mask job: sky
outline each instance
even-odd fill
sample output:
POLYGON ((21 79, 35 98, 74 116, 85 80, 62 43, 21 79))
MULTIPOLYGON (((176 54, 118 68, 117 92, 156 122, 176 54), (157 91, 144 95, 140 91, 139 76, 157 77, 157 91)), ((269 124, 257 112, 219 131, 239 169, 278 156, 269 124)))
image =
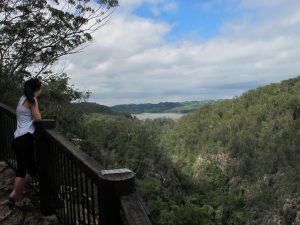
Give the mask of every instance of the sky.
POLYGON ((83 52, 63 58, 60 63, 71 79, 70 83, 81 90, 93 92, 89 101, 110 106, 119 104, 142 103, 177 102, 200 100, 231 98, 237 96, 250 89, 287 79, 300 75, 300 0, 119 0, 120 5, 114 12, 109 22, 93 34, 93 41, 83 52))

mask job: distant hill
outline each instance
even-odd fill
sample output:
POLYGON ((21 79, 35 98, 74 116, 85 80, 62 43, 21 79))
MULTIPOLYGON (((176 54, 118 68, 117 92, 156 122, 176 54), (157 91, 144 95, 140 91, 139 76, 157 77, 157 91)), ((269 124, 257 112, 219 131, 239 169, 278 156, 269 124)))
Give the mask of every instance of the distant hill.
POLYGON ((206 104, 210 104, 216 102, 215 100, 208 100, 204 101, 197 101, 175 102, 163 102, 156 104, 147 103, 145 104, 131 104, 117 105, 112 107, 112 109, 114 109, 118 111, 126 112, 131 114, 150 113, 184 113, 194 111, 198 109, 202 106, 206 104))
POLYGON ((203 106, 207 104, 211 104, 219 100, 207 100, 205 101, 197 101, 175 102, 163 102, 156 104, 149 103, 141 104, 130 104, 118 105, 110 107, 93 102, 89 102, 73 103, 78 106, 86 113, 97 113, 109 115, 123 115, 127 116, 130 114, 153 113, 185 113, 197 110, 203 106))
POLYGON ((81 108, 85 113, 99 113, 109 115, 128 115, 124 112, 121 112, 111 108, 111 107, 106 106, 98 104, 99 103, 91 102, 83 102, 79 103, 73 103, 75 104, 81 108))

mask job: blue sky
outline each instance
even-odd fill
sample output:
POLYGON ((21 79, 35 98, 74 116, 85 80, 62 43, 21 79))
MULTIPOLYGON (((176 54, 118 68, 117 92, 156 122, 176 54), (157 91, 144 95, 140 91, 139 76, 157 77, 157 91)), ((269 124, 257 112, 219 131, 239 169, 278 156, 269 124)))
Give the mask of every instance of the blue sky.
POLYGON ((220 30, 225 23, 239 18, 249 11, 239 6, 240 1, 238 0, 224 1, 226 2, 208 0, 202 1, 192 0, 188 1, 178 0, 176 1, 171 1, 155 5, 147 2, 138 7, 134 11, 135 15, 153 20, 157 22, 166 22, 172 25, 172 29, 167 38, 171 41, 186 38, 193 38, 208 39, 220 33, 220 30), (166 4, 174 5, 173 10, 168 11, 161 9, 166 4), (155 7, 158 11, 156 15, 155 11, 155 7))
POLYGON ((299 62, 300 54, 300 7, 299 0, 212 0, 208 1, 184 0, 120 0, 120 5, 114 12, 110 22, 93 34, 93 42, 82 53, 65 57, 60 63, 71 78, 71 83, 82 90, 88 90, 92 92, 90 100, 101 104, 108 105, 135 103, 150 103, 215 99, 235 97, 250 89, 294 77, 300 74, 300 66, 299 62))

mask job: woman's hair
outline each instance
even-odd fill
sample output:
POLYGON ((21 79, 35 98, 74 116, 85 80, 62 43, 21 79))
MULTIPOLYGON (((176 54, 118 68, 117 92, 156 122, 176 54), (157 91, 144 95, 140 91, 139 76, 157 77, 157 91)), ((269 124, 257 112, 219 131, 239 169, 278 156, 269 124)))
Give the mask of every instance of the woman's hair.
POLYGON ((24 83, 24 94, 31 105, 35 105, 34 94, 36 91, 40 90, 41 86, 41 81, 37 78, 32 78, 28 80, 24 83))

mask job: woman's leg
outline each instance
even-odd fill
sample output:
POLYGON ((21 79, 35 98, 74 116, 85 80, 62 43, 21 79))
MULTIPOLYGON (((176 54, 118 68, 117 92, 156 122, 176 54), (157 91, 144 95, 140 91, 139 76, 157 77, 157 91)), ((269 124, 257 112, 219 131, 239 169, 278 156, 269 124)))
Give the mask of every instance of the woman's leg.
MULTIPOLYGON (((26 174, 25 178, 16 177, 15 180, 15 182, 13 190, 11 194, 10 195, 11 198, 15 200, 17 199, 16 194, 15 188, 16 190, 17 188, 17 193, 19 189, 22 189, 23 190, 26 185, 32 181, 32 177, 28 174, 26 174), (23 189, 22 186, 22 185, 24 185, 23 189), (25 184, 22 184, 23 183, 25 184)), ((23 194, 23 191, 22 192, 23 194)), ((22 196, 21 197, 22 199, 22 196)))
POLYGON ((31 152, 31 148, 33 148, 33 136, 30 134, 26 134, 16 139, 14 145, 14 150, 16 154, 17 163, 16 178, 15 176, 14 188, 10 196, 11 198, 15 199, 16 202, 20 202, 23 198, 23 191, 26 184, 32 180, 30 179, 32 179, 30 175, 26 174, 26 172, 28 168, 28 156, 31 152))
POLYGON ((14 190, 14 198, 16 202, 18 202, 22 200, 23 198, 23 192, 25 184, 25 178, 20 177, 16 177, 15 179, 14 190))

